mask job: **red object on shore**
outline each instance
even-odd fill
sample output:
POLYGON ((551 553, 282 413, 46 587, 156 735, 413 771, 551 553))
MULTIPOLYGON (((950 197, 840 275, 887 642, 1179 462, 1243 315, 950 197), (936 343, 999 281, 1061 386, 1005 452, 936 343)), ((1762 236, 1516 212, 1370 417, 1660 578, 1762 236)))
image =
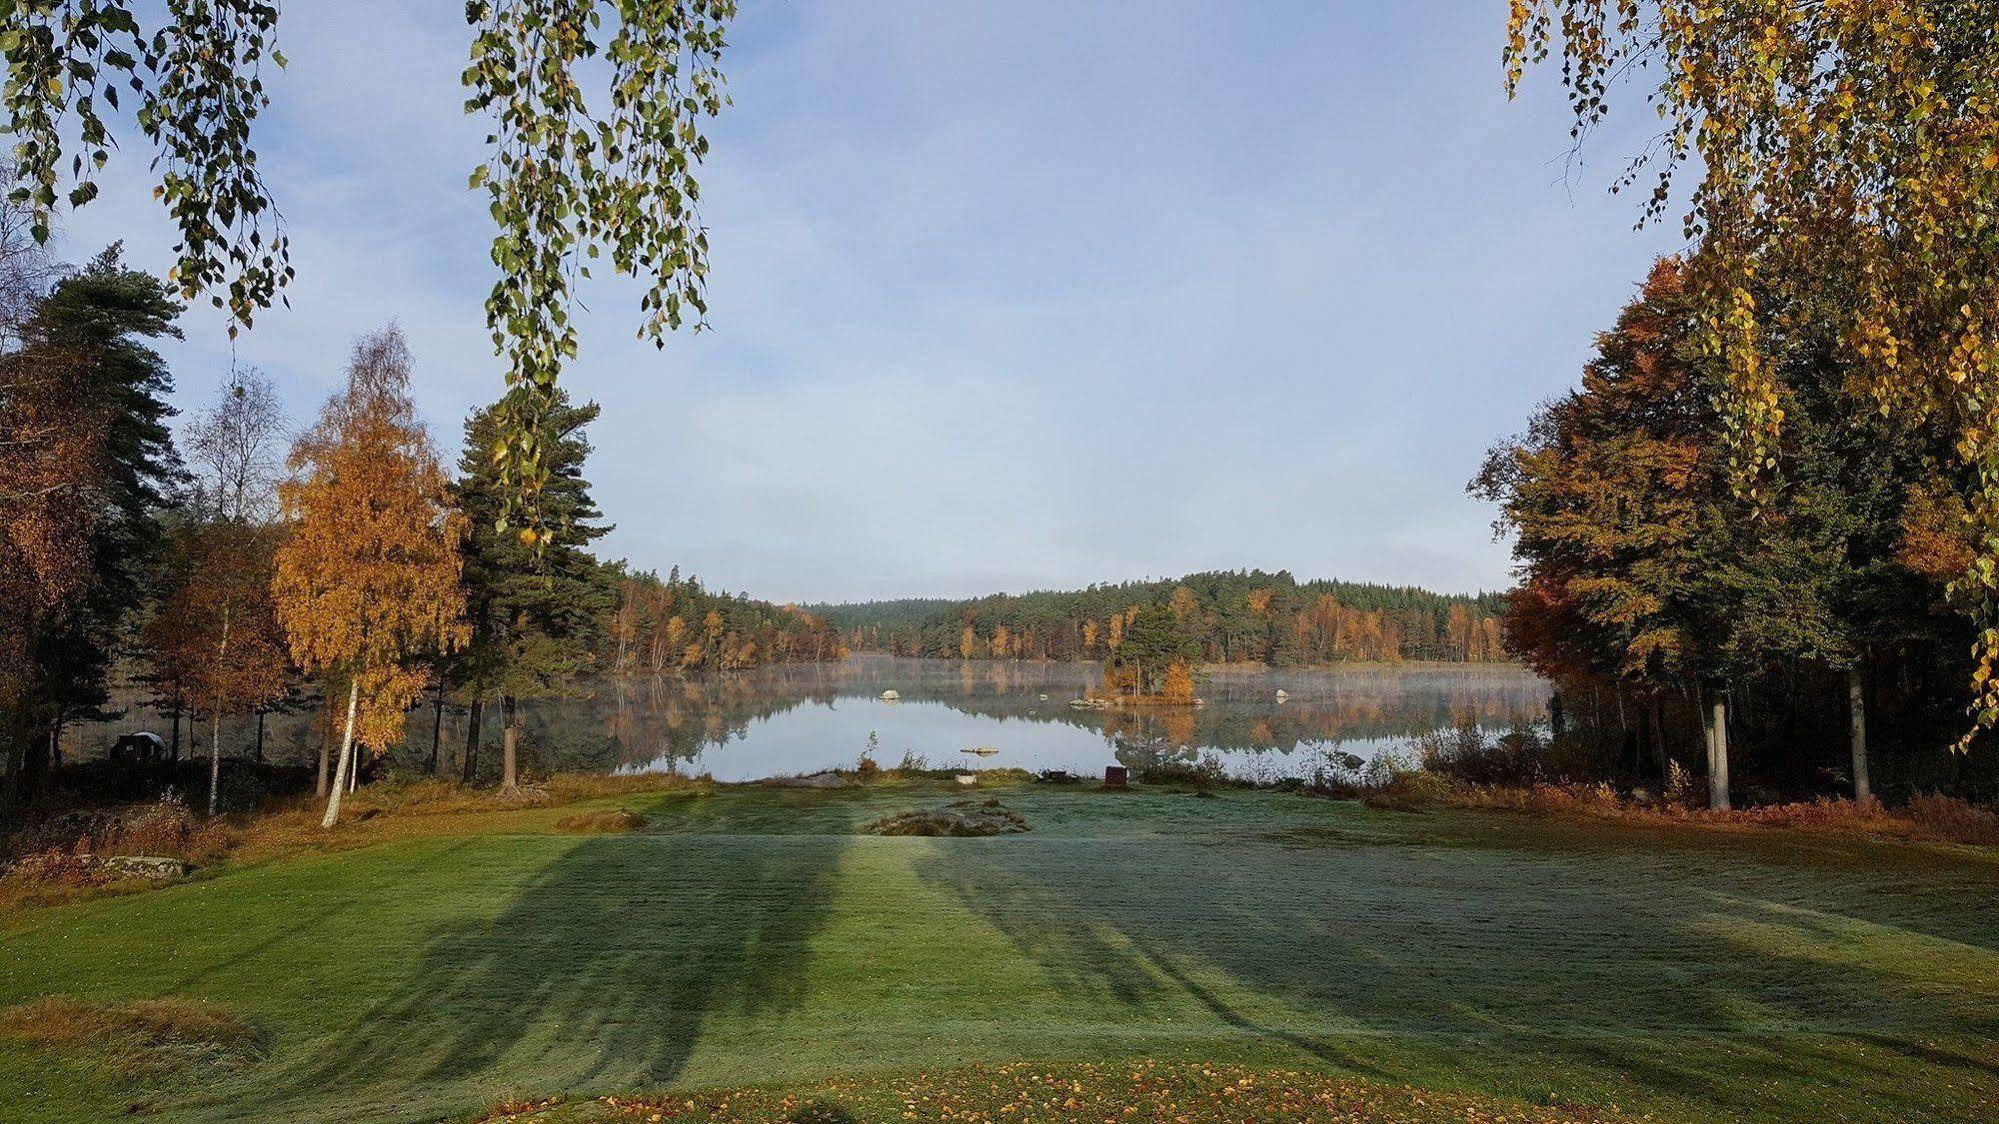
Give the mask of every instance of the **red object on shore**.
POLYGON ((1111 765, 1106 767, 1104 778, 1104 788, 1127 788, 1128 775, 1126 767, 1121 765, 1111 765))

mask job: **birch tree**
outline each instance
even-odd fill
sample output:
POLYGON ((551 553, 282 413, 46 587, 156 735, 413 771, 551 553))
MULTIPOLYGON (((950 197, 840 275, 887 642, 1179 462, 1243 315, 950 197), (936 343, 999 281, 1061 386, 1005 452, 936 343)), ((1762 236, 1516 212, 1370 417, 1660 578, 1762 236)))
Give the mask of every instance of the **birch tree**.
POLYGON ((423 689, 435 654, 455 648, 466 636, 459 547, 466 523, 451 501, 448 479, 408 393, 411 363, 406 341, 394 325, 358 340, 350 362, 346 389, 327 401, 315 426, 297 440, 290 458, 291 478, 279 488, 290 535, 278 553, 272 592, 294 658, 305 671, 346 684, 339 759, 322 826, 333 827, 360 748, 384 749, 400 738, 407 708, 423 689))
POLYGON ((159 677, 179 684, 197 713, 210 721, 209 815, 214 816, 219 809, 220 723, 223 717, 249 713, 286 695, 291 680, 284 633, 278 625, 272 595, 272 575, 279 528, 232 522, 211 522, 186 525, 172 536, 179 574, 142 636, 159 677))

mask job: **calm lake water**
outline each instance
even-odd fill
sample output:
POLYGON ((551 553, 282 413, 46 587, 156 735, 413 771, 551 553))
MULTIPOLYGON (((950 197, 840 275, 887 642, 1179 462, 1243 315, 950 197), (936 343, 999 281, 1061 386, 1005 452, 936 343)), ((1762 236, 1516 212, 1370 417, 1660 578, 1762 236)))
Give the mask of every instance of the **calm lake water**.
POLYGON ((1367 757, 1434 729, 1467 721, 1500 728, 1544 718, 1547 688, 1536 677, 1518 668, 1477 666, 1304 671, 1220 670, 1200 684, 1205 707, 1099 711, 1069 707, 1100 674, 1095 664, 942 661, 859 655, 839 664, 781 667, 716 678, 604 683, 592 699, 538 704, 526 718, 533 738, 561 757, 586 751, 577 724, 601 739, 605 756, 589 764, 618 771, 676 771, 736 781, 854 765, 875 735, 877 761, 889 768, 910 754, 934 768, 1020 767, 1098 774, 1106 764, 1163 756, 1189 761, 1216 759, 1233 774, 1264 779, 1309 775, 1330 750, 1367 757), (974 746, 998 750, 987 757, 962 752, 974 746), (880 699, 884 690, 899 692, 898 702, 880 699))
MULTIPOLYGON (((1232 774, 1262 780, 1311 775, 1332 751, 1369 757, 1439 728, 1467 722, 1500 729, 1545 719, 1547 688, 1519 667, 1484 665, 1373 666, 1334 670, 1219 669, 1209 672, 1198 687, 1205 707, 1098 711, 1073 709, 1067 704, 1100 677, 1096 664, 942 661, 860 654, 838 664, 789 666, 702 677, 594 681, 584 697, 523 703, 523 755, 529 772, 563 770, 706 773, 727 782, 853 766, 875 734, 877 761, 890 768, 910 754, 934 768, 1020 767, 1100 774, 1104 765, 1152 760, 1217 761, 1232 774), (962 753, 973 746, 995 748, 990 757, 962 753), (878 697, 891 688, 902 697, 892 703, 878 697)), ((266 753, 277 762, 309 760, 318 750, 311 716, 273 716, 267 724, 266 753)), ((124 721, 79 727, 65 739, 68 752, 93 757, 123 729, 167 730, 165 719, 135 708, 124 721)), ((412 765, 428 758, 434 716, 427 705, 412 713, 398 760, 412 765)), ((465 715, 447 708, 441 730, 446 763, 455 762, 465 738, 465 715)), ((241 720, 223 726, 224 754, 248 754, 255 724, 241 720)), ((483 731, 484 765, 497 768, 498 706, 488 704, 483 731)), ((209 732, 204 723, 196 745, 205 754, 209 732)))

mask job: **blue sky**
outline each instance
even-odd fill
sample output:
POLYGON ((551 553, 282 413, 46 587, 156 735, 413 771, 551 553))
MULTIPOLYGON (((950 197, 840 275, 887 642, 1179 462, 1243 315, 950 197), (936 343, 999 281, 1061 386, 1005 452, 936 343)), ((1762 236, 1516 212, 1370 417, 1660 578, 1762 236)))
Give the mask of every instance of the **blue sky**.
MULTIPOLYGON (((1507 551, 1462 488, 1491 440, 1520 428, 1533 404, 1572 384, 1590 345, 1675 230, 1633 231, 1636 201, 1606 191, 1640 134, 1608 129, 1571 168, 1566 115, 1551 72, 1509 104, 1500 85, 1504 4, 1470 0, 1423 3, 747 1, 727 62, 735 105, 713 128, 714 153, 702 182, 715 262, 709 334, 677 336, 663 353, 635 341, 636 292, 611 282, 586 290, 583 353, 567 384, 605 406, 590 474, 616 530, 605 547, 644 568, 677 564, 716 585, 783 600, 974 594, 1246 566, 1465 591, 1506 585, 1507 551)), ((271 311, 235 352, 274 375, 301 423, 337 383, 352 337, 396 318, 411 336, 425 417, 454 453, 464 412, 497 396, 500 371, 482 326, 490 220, 466 182, 485 129, 461 112, 466 31, 453 4, 291 0, 280 33, 291 67, 277 79, 258 148, 294 237, 293 309, 271 311)), ((145 197, 144 150, 129 141, 101 200, 65 221, 70 258, 122 236, 139 264, 163 268, 172 231, 145 197)), ((171 355, 183 407, 206 401, 231 361, 221 321, 198 311, 171 355)))

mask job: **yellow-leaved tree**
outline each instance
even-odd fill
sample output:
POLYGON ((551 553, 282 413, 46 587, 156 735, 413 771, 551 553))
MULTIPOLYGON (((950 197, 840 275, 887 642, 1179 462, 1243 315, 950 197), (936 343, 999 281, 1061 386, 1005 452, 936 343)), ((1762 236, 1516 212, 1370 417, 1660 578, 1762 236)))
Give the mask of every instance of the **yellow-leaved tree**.
POLYGON ((295 658, 304 671, 347 686, 341 751, 322 826, 334 826, 359 746, 381 750, 400 738, 407 709, 423 687, 432 667, 426 656, 456 647, 466 639, 459 545, 466 523, 453 504, 440 459, 409 398, 410 356, 403 335, 394 325, 358 340, 349 365, 347 388, 327 401, 315 426, 297 441, 290 456, 291 477, 279 490, 290 534, 277 556, 273 588, 277 611, 295 658))
POLYGON ((1603 121, 1619 100, 1637 105, 1660 122, 1656 136, 1636 157, 1619 186, 1652 186, 1643 208, 1647 218, 1666 217, 1675 206, 1674 173, 1685 168, 1695 181, 1685 195, 1684 230, 1697 247, 1688 264, 1700 346, 1726 377, 1721 422, 1737 490, 1764 507, 1780 484, 1776 453, 1784 419, 1782 349, 1799 328, 1777 310, 1831 308, 1853 384, 1884 413, 1940 421, 1954 431, 1961 472, 1941 471, 1918 488, 1952 487, 1951 553, 1965 562, 1952 591, 1978 624, 1971 708, 1980 729, 1999 727, 1999 223, 1999 41, 1992 4, 1943 0, 1510 0, 1506 84, 1513 89, 1531 64, 1557 59, 1579 137, 1603 121))

